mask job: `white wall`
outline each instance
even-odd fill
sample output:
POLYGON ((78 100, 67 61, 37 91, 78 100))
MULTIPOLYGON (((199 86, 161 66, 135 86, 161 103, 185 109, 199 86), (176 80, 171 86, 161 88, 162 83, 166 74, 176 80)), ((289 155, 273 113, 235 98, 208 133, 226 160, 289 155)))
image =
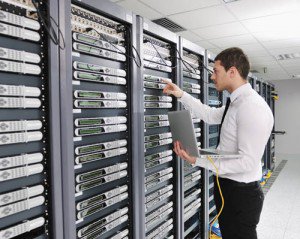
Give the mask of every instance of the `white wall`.
POLYGON ((278 135, 276 138, 276 154, 277 158, 296 159, 300 159, 300 79, 294 79, 294 80, 272 81, 279 95, 279 100, 275 102, 275 130, 282 130, 286 131, 286 135, 278 135))

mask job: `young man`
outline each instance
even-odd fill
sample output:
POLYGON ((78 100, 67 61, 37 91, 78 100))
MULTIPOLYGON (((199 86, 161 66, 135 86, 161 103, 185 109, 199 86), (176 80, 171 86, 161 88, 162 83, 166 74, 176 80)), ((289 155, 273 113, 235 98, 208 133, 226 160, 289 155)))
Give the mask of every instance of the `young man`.
MULTIPOLYGON (((226 90, 231 94, 227 101, 226 107, 215 108, 205 105, 200 101, 188 94, 184 92, 176 85, 168 82, 163 92, 169 95, 174 95, 194 115, 209 124, 221 124, 220 133, 220 141, 217 148, 224 151, 235 152, 241 155, 241 158, 225 159, 214 160, 215 164, 219 171, 220 179, 220 184, 224 198, 224 208, 219 220, 220 227, 223 239, 257 239, 256 227, 259 221, 260 216, 263 204, 264 196, 259 183, 262 176, 261 159, 272 129, 274 121, 272 113, 269 107, 263 98, 255 91, 251 87, 247 81, 250 65, 247 57, 240 48, 230 48, 223 51, 216 56, 214 66, 214 70, 211 78, 214 82, 217 90, 220 91, 226 90)), ((181 147, 179 142, 174 142, 174 151, 179 156, 192 164, 211 170, 215 172, 214 168, 208 160, 192 157, 181 147)), ((221 207, 221 198, 217 187, 215 187, 214 194, 214 198, 218 212, 221 207)))

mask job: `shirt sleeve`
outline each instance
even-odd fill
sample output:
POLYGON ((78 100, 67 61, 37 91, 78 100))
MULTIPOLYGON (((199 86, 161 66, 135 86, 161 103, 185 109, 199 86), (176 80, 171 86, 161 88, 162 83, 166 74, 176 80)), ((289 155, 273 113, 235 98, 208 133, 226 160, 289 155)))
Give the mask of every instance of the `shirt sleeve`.
POLYGON ((189 94, 185 92, 184 92, 181 98, 177 100, 182 103, 185 109, 190 110, 192 115, 203 120, 205 122, 209 124, 220 124, 222 119, 223 114, 225 109, 225 106, 217 108, 213 107, 209 107, 209 106, 204 104, 199 100, 195 98, 189 94))
MULTIPOLYGON (((248 172, 253 170, 260 164, 261 158, 272 129, 274 121, 273 117, 270 117, 268 113, 264 110, 265 108, 248 105, 244 105, 238 113, 237 116, 237 132, 238 154, 241 155, 241 158, 223 159, 212 159, 218 169, 220 175, 240 173, 248 172)), ((202 158, 197 158, 194 166, 199 166, 210 170, 216 173, 216 170, 212 164, 208 159, 202 158)))

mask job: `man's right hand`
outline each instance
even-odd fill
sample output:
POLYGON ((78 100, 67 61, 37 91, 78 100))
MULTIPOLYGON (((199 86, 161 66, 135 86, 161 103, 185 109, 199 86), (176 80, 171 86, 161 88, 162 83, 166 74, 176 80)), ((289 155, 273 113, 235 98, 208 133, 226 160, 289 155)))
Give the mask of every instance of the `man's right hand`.
POLYGON ((163 88, 163 93, 170 95, 173 95, 178 98, 181 98, 183 94, 183 91, 175 84, 166 80, 163 80, 164 83, 166 83, 166 85, 164 89, 163 88))

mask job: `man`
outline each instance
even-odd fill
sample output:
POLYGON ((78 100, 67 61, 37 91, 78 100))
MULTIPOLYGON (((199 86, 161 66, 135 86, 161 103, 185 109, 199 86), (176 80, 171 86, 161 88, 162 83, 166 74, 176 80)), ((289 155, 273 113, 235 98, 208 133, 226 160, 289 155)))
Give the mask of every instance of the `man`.
MULTIPOLYGON (((256 227, 259 221, 264 198, 259 182, 262 176, 261 159, 273 126, 274 121, 272 113, 269 107, 263 98, 255 91, 251 87, 247 81, 250 65, 247 57, 240 48, 230 48, 223 51, 216 56, 214 65, 214 69, 211 79, 214 81, 216 89, 220 92, 226 90, 231 94, 226 107, 215 108, 207 106, 187 93, 182 91, 179 87, 172 83, 166 82, 167 84, 163 92, 169 95, 174 95, 194 115, 209 124, 221 124, 220 135, 220 141, 217 148, 224 151, 236 152, 242 156, 239 158, 213 160, 219 171, 220 179, 220 184, 224 198, 225 205, 219 220, 220 227, 223 239, 257 239, 256 227)), ((179 142, 174 142, 174 151, 179 156, 190 163, 216 172, 215 168, 208 160, 192 157, 182 148, 179 142)), ((221 207, 221 198, 217 187, 215 187, 214 194, 214 198, 218 212, 221 207)))

